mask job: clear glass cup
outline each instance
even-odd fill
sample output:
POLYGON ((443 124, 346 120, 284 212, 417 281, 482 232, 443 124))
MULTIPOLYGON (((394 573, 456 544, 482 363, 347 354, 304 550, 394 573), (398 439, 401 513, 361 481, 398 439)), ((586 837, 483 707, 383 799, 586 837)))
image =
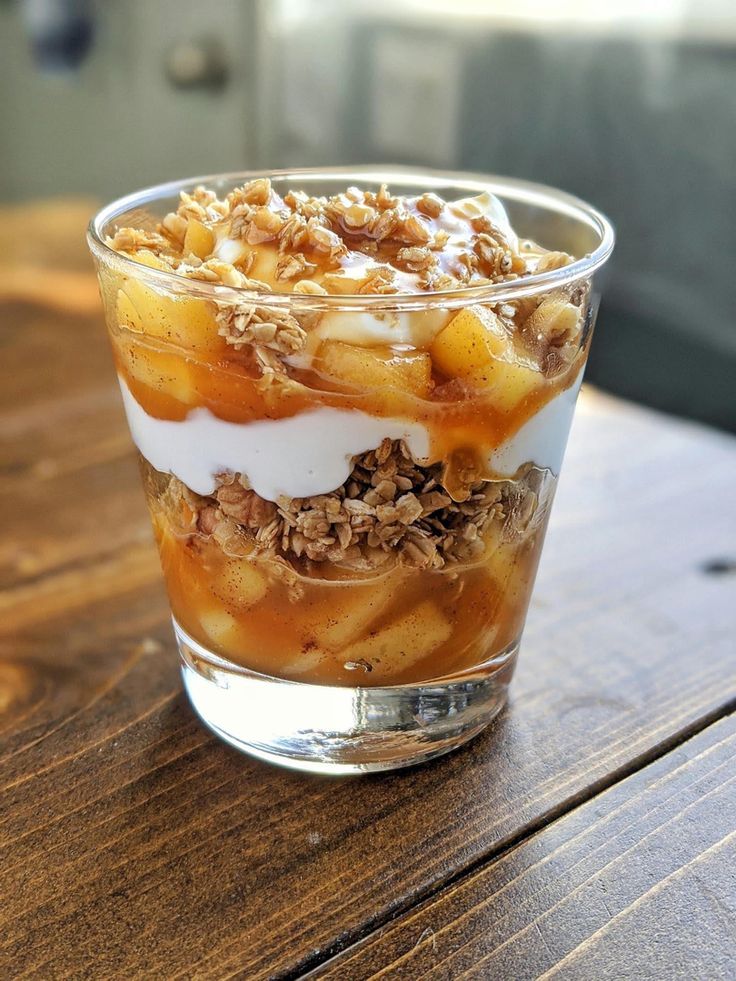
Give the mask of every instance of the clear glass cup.
POLYGON ((606 218, 578 199, 543 186, 497 177, 351 168, 216 176, 162 185, 128 196, 104 208, 90 224, 89 244, 96 261, 110 337, 165 576, 186 690, 198 715, 218 736, 254 756, 300 769, 330 774, 401 768, 448 752, 481 731, 503 706, 515 663, 559 470, 589 347, 597 306, 591 278, 613 251, 613 232, 606 218), (302 189, 312 195, 334 195, 353 185, 376 191, 384 181, 396 195, 436 193, 448 201, 489 191, 500 198, 518 235, 579 258, 512 281, 436 293, 345 295, 257 292, 186 278, 116 253, 105 240, 125 226, 152 228, 200 183, 222 195, 258 176, 269 176, 275 190, 302 189), (334 342, 307 362, 292 359, 287 380, 269 377, 267 364, 257 372, 222 343, 215 318, 252 312, 255 304, 261 323, 292 318, 309 334, 322 328, 334 342), (499 310, 517 319, 532 345, 544 335, 546 376, 517 358, 501 335, 490 379, 473 363, 476 325, 499 310), (400 329, 402 338, 426 337, 431 353, 401 342, 390 352, 351 344, 368 318, 400 329), (367 519, 372 566, 355 551, 343 563, 345 525, 359 530, 367 519), (474 375, 471 388, 451 377, 455 363, 474 375), (305 498, 278 499, 278 487, 289 485, 305 498), (324 476, 324 487, 314 495, 314 475, 324 476), (437 347, 438 332, 454 322, 437 347), (233 445, 243 454, 234 465, 233 445))

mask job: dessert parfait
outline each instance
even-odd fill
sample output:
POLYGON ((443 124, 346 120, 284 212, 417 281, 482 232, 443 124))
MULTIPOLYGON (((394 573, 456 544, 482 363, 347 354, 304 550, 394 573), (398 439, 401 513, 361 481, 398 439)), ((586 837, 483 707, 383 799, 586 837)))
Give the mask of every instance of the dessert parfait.
POLYGON ((205 656, 273 679, 355 688, 420 685, 483 669, 510 673, 524 621, 591 333, 590 273, 570 274, 573 256, 524 237, 512 227, 502 201, 487 189, 447 199, 431 190, 411 194, 371 181, 318 194, 297 184, 257 177, 222 190, 202 184, 181 191, 177 205, 157 218, 142 209, 107 231, 100 275, 120 387, 140 462, 178 637, 205 656))

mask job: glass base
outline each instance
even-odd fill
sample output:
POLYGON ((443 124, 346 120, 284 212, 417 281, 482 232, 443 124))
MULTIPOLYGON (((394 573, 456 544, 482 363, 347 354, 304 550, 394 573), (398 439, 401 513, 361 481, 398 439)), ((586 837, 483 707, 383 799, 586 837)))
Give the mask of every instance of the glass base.
POLYGON ((260 674, 220 658, 192 638, 173 620, 181 658, 184 687, 198 716, 215 734, 238 749, 266 761, 299 770, 338 775, 391 770, 423 762, 453 750, 479 733, 504 706, 518 651, 518 641, 486 663, 460 675, 432 680, 424 684, 368 688, 354 688, 297 683, 260 674))

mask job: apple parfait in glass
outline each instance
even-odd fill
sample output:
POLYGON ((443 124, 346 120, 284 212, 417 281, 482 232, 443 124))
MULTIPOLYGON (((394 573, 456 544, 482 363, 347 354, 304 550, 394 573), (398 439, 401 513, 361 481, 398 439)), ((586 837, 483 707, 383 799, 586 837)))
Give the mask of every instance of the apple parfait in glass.
POLYGON ((446 196, 430 188, 413 192, 373 180, 341 184, 331 177, 325 194, 296 176, 186 186, 164 215, 141 205, 109 225, 95 252, 120 386, 141 468, 177 633, 205 656, 267 677, 312 685, 362 688, 421 685, 486 667, 510 674, 522 630, 592 330, 591 270, 566 251, 542 246, 513 227, 500 197, 485 188, 446 196))

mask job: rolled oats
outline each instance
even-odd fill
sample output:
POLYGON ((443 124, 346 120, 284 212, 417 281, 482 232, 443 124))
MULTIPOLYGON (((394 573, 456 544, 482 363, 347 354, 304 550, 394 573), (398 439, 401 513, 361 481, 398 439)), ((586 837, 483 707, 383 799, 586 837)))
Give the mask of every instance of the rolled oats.
POLYGON ((356 456, 350 478, 336 491, 307 498, 281 499, 278 505, 261 498, 236 475, 221 475, 215 495, 205 499, 192 494, 172 476, 173 500, 184 495, 196 517, 189 531, 227 543, 229 549, 242 549, 247 538, 262 556, 288 563, 307 560, 318 565, 326 562, 357 571, 373 571, 395 561, 417 568, 439 568, 474 561, 495 541, 517 542, 529 532, 536 509, 538 482, 530 471, 518 481, 476 481, 469 485, 462 501, 455 501, 441 487, 442 465, 421 466, 414 462, 404 442, 385 440, 378 449, 356 456))
POLYGON ((178 272, 197 276, 211 282, 244 288, 227 264, 215 266, 216 256, 185 254, 184 245, 189 222, 195 219, 207 227, 219 229, 212 242, 221 242, 221 228, 229 240, 243 242, 246 248, 234 264, 246 277, 261 249, 276 244, 280 258, 272 274, 272 287, 312 278, 329 292, 345 293, 344 282, 329 282, 329 271, 356 267, 356 254, 374 258, 383 271, 379 275, 362 263, 363 279, 354 285, 355 294, 398 293, 396 271, 402 271, 401 288, 413 291, 444 291, 463 287, 513 281, 532 272, 543 272, 563 267, 574 259, 565 253, 540 251, 530 243, 512 247, 506 233, 486 214, 464 219, 468 233, 453 240, 452 225, 443 225, 443 216, 449 206, 431 191, 412 199, 393 196, 384 184, 375 192, 352 187, 331 197, 310 196, 304 191, 290 190, 281 198, 273 192, 269 178, 256 178, 219 199, 214 192, 201 186, 180 195, 179 208, 164 217, 156 233, 122 228, 108 243, 123 253, 148 248, 178 272))
POLYGON ((285 310, 274 307, 267 307, 253 303, 247 304, 222 306, 217 312, 218 333, 237 350, 250 345, 255 349, 265 349, 283 355, 295 354, 303 349, 306 344, 307 336, 306 332, 292 315, 285 310))

